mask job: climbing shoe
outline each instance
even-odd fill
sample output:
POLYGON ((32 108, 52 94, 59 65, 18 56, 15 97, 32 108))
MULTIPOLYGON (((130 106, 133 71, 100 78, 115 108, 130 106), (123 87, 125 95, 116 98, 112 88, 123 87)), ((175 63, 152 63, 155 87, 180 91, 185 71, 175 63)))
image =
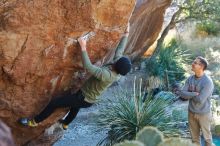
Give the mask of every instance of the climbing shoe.
POLYGON ((69 129, 68 128, 68 125, 64 124, 62 124, 62 128, 65 130, 69 129))
POLYGON ((66 124, 64 124, 64 120, 62 119, 58 120, 58 121, 62 126, 63 130, 67 130, 68 129, 68 125, 66 124))
POLYGON ((21 119, 20 118, 18 122, 22 125, 31 127, 35 127, 38 126, 38 123, 35 122, 34 119, 22 118, 21 119))

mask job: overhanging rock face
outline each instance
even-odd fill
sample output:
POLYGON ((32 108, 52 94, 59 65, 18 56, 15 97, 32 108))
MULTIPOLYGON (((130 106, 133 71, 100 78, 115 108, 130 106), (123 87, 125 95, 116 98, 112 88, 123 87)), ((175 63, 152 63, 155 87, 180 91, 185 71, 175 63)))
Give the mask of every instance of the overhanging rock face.
MULTIPOLYGON (((39 113, 48 103, 54 96, 70 89, 77 90, 89 75, 83 69, 81 61, 81 53, 77 44, 71 42, 71 38, 76 38, 91 31, 96 35, 90 39, 88 43, 88 50, 92 63, 107 62, 111 60, 114 53, 114 49, 119 41, 122 34, 126 28, 129 18, 131 23, 131 30, 126 51, 127 55, 134 59, 144 53, 149 46, 156 40, 161 29, 163 21, 163 15, 166 8, 170 3, 170 0, 139 0, 135 6, 135 0, 5 0, 0 2, 0 99, 0 118, 11 127, 17 145, 23 145, 37 139, 43 133, 44 129, 48 127, 64 115, 64 110, 59 110, 37 128, 25 128, 17 124, 18 117, 31 117, 39 113), (130 18, 132 11, 135 8, 134 15, 130 18)), ((50 140, 45 141, 48 145, 54 141, 50 140)))
POLYGON ((132 25, 132 29, 131 30, 127 47, 126 52, 130 57, 133 60, 139 57, 144 54, 147 50, 157 39, 161 31, 164 19, 164 15, 166 8, 170 5, 171 1, 172 0, 137 0, 136 8, 135 9, 130 21, 132 25))

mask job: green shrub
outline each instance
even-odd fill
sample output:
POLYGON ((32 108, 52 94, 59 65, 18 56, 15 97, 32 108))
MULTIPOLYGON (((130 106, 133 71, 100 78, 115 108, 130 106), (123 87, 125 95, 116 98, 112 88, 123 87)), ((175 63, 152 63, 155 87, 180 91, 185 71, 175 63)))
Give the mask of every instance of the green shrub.
POLYGON ((220 29, 217 24, 213 23, 215 22, 207 21, 203 21, 205 22, 198 23, 196 26, 197 31, 203 31, 207 33, 209 34, 207 35, 212 35, 217 36, 218 32, 219 34, 220 29))
POLYGON ((215 134, 220 135, 220 125, 216 125, 215 128, 215 134))
POLYGON ((214 93, 220 95, 220 81, 218 80, 214 80, 213 79, 215 88, 214 93))
POLYGON ((185 72, 184 66, 188 63, 190 58, 190 54, 188 54, 188 50, 185 50, 178 45, 175 39, 174 39, 165 47, 163 47, 161 48, 157 57, 152 59, 146 60, 147 70, 149 74, 149 76, 157 76, 163 79, 165 78, 165 71, 167 70, 173 72, 168 74, 169 76, 169 81, 171 84, 175 82, 175 80, 181 81, 186 78, 184 74, 185 72))

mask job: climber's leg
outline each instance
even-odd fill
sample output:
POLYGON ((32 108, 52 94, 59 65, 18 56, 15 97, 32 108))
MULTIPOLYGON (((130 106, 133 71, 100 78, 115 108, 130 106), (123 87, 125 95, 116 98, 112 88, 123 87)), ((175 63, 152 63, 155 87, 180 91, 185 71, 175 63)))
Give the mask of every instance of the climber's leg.
POLYGON ((92 106, 92 104, 85 101, 84 100, 84 96, 81 94, 83 93, 79 93, 79 94, 74 101, 76 102, 73 102, 71 107, 67 115, 64 119, 65 120, 60 120, 60 124, 61 122, 63 126, 63 129, 67 130, 65 129, 67 129, 69 124, 74 120, 78 113, 81 107, 82 108, 86 108, 92 106))
POLYGON ((23 125, 33 127, 37 126, 37 123, 41 122, 50 116, 54 111, 54 110, 58 108, 71 107, 74 102, 76 101, 77 97, 81 91, 76 92, 78 93, 73 94, 69 93, 70 94, 65 94, 64 96, 51 100, 50 102, 43 111, 32 119, 28 118, 23 118, 19 119, 19 123, 23 125))

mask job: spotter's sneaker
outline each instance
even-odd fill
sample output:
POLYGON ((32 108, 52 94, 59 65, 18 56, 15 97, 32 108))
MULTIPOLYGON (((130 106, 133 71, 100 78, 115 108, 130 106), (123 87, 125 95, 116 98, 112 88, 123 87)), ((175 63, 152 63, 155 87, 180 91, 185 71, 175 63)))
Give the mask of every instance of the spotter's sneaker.
POLYGON ((33 119, 24 118, 21 118, 21 120, 20 118, 18 122, 22 125, 25 126, 34 127, 38 126, 38 122, 37 124, 33 119))

